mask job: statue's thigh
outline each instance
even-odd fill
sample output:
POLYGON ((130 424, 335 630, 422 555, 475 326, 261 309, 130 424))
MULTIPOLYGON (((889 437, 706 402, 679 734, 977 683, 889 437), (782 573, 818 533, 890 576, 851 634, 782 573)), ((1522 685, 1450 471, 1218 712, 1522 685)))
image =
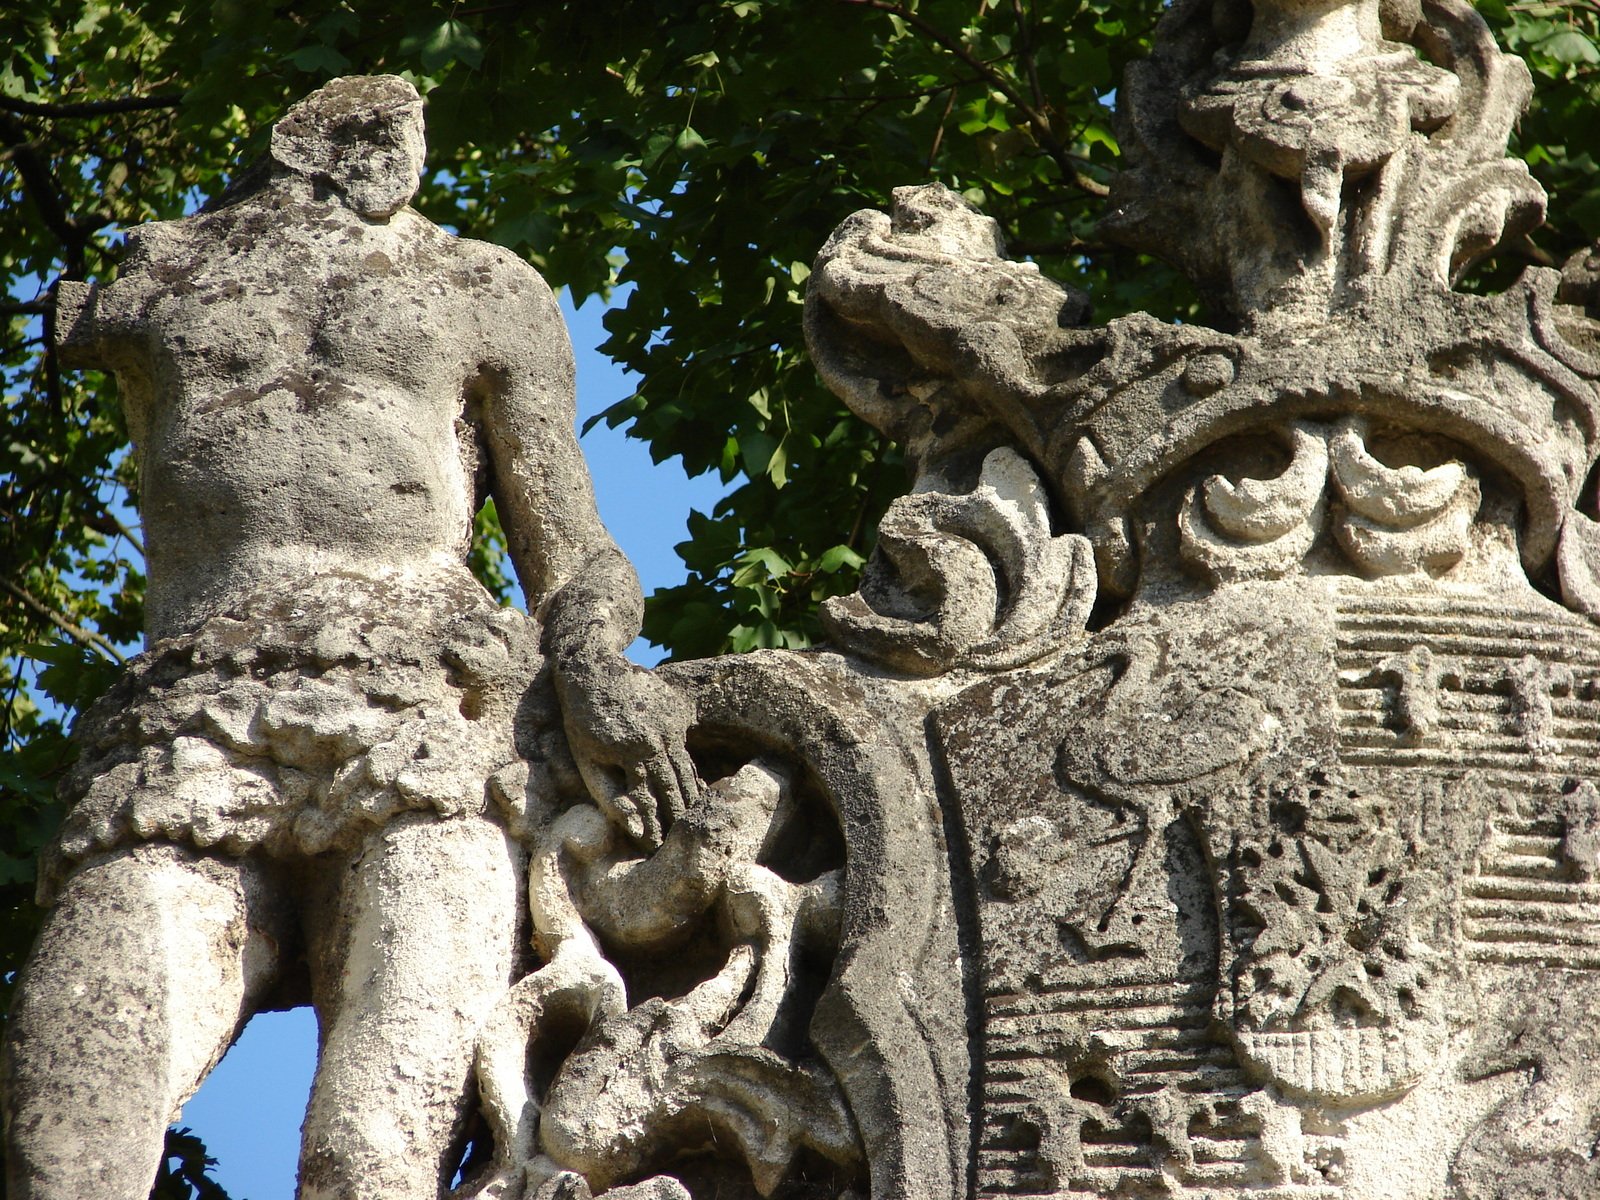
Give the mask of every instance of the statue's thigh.
POLYGON ((10 1013, 3 1091, 7 1099, 11 1194, 31 1198, 99 1197, 144 1200, 157 1170, 165 1128, 226 1049, 278 972, 284 915, 269 883, 253 865, 148 843, 80 869, 67 884, 48 915, 10 1013))
POLYGON ((440 1178, 453 1170, 452 1151, 464 1123, 476 1031, 510 982, 520 962, 523 853, 502 828, 485 818, 404 817, 370 837, 308 919, 313 993, 322 1023, 323 1045, 304 1132, 301 1198, 431 1200, 439 1194, 440 1178))

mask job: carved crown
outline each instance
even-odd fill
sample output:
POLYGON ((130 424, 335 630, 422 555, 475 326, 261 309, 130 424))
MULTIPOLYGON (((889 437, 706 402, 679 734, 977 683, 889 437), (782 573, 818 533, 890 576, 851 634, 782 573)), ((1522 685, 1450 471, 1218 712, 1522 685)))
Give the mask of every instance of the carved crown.
POLYGON ((1580 279, 1536 267, 1499 295, 1456 289, 1471 264, 1543 222, 1546 196, 1522 163, 1506 156, 1508 134, 1532 92, 1526 66, 1497 48, 1488 28, 1465 0, 1319 0, 1179 0, 1162 20, 1152 57, 1131 67, 1118 101, 1127 168, 1114 183, 1104 229, 1116 240, 1179 265, 1232 321, 1229 330, 1167 324, 1139 314, 1088 328, 1086 297, 1006 258, 995 225, 937 186, 897 191, 893 217, 860 212, 843 224, 820 254, 807 308, 810 343, 825 380, 860 413, 930 464, 973 443, 1010 443, 1034 461, 1074 528, 1094 542, 1103 587, 1125 594, 1136 573, 1128 521, 1133 504, 1157 482, 1222 438, 1321 420, 1330 430, 1353 420, 1442 435, 1511 483, 1523 503, 1520 553, 1530 573, 1544 572, 1562 546, 1560 573, 1569 603, 1595 612, 1578 577, 1600 573, 1600 528, 1578 510, 1600 448, 1600 327, 1580 279))

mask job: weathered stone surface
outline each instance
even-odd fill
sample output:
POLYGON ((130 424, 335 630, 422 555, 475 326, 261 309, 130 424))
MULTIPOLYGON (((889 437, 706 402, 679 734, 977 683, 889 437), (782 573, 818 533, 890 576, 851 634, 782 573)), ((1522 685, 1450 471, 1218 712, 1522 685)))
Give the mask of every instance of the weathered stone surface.
POLYGON ((314 1002, 322 1027, 320 1064, 304 1134, 301 1196, 438 1197, 452 1179, 467 1137, 477 1032, 526 965, 526 849, 553 809, 615 771, 624 786, 597 796, 613 808, 680 813, 699 785, 669 770, 682 761, 689 702, 618 657, 637 632, 641 598, 632 572, 599 523, 574 433, 571 353, 550 289, 509 252, 452 237, 407 209, 424 157, 420 98, 402 79, 337 80, 293 108, 273 130, 269 155, 197 215, 134 230, 121 276, 107 287, 61 286, 57 323, 64 362, 115 369, 138 459, 148 569, 148 652, 79 726, 84 754, 65 794, 76 803, 41 882, 52 909, 10 1019, 3 1078, 10 1195, 143 1198, 154 1175, 164 1127, 255 1010, 314 1002), (495 496, 536 621, 493 604, 464 565, 475 508, 495 496))
MULTIPOLYGON (((118 371, 140 460, 150 572, 149 649, 77 730, 84 752, 64 792, 74 805, 41 881, 52 910, 15 1006, 4 1063, 10 1186, 19 1197, 145 1196, 167 1121, 255 1010, 310 1001, 323 1027, 320 1063, 304 1131, 298 1194, 308 1197, 672 1198, 957 1195, 966 1189, 969 1050, 948 854, 916 706, 874 694, 855 661, 776 654, 644 673, 618 655, 639 629, 638 584, 598 522, 572 433, 571 356, 547 287, 504 251, 452 238, 406 209, 422 156, 420 102, 407 83, 384 77, 335 81, 279 121, 269 157, 217 203, 187 220, 135 230, 125 271, 109 288, 62 288, 63 355, 118 371), (471 515, 486 492, 495 497, 534 616, 494 606, 463 566, 471 515)), ((950 522, 992 540, 1016 577, 1043 568, 1000 641, 1044 642, 1090 556, 1082 539, 1052 539, 1037 479, 1019 458, 997 454, 982 504, 950 522)), ((946 641, 968 656, 986 641, 962 634, 946 641)))
POLYGON ((279 123, 271 159, 210 212, 145 231, 117 285, 62 295, 66 350, 120 371, 142 453, 152 550, 152 649, 85 726, 75 808, 47 883, 60 894, 21 995, 8 1056, 8 1131, 19 1195, 142 1195, 161 1118, 210 1065, 248 1010, 310 997, 324 1019, 324 1057, 307 1125, 300 1194, 567 1200, 1058 1197, 1308 1200, 1570 1200, 1600 1193, 1600 1079, 1584 1040, 1599 1014, 1600 527, 1590 480, 1600 449, 1600 288, 1592 255, 1486 296, 1455 287, 1475 259, 1542 220, 1545 197, 1504 147, 1530 83, 1463 0, 1178 0, 1120 94, 1129 167, 1113 190, 1108 230, 1181 266, 1216 300, 1221 329, 1134 316, 1092 326, 1086 297, 1008 259, 995 225, 937 185, 899 190, 893 214, 856 213, 823 248, 808 286, 807 334, 822 375, 858 413, 906 446, 913 486, 889 511, 859 592, 825 608, 832 646, 635 670, 616 655, 637 628, 637 586, 596 521, 570 431, 570 374, 546 291, 513 259, 445 236, 403 208, 421 148, 415 97, 394 80, 339 81, 279 123), (498 498, 536 621, 489 605, 459 565, 471 503, 486 485, 498 498))
POLYGON ((1228 327, 1168 326, 1139 315, 1089 327, 1083 298, 1008 260, 991 224, 937 187, 901 190, 893 216, 856 214, 819 255, 808 301, 808 332, 823 375, 859 414, 907 444, 916 476, 913 498, 893 508, 861 591, 829 614, 840 646, 888 669, 878 684, 924 711, 952 838, 957 900, 969 906, 976 1195, 1441 1200, 1600 1195, 1600 1073, 1580 1053, 1600 990, 1592 922, 1600 649, 1592 482, 1600 398, 1592 263, 1529 272, 1501 295, 1468 295, 1452 285, 1475 259, 1542 220, 1544 195, 1503 148, 1530 85, 1466 3, 1178 2, 1119 94, 1129 166, 1113 188, 1108 230, 1176 263, 1216 300, 1228 327), (1006 599, 1062 591, 1076 598, 1005 659, 972 653, 1007 625, 1006 599), (955 520, 951 513, 992 512, 996 455, 1037 480, 1047 521, 955 520), (1062 571, 1047 548, 1081 537, 1093 545, 1098 581, 1062 571))

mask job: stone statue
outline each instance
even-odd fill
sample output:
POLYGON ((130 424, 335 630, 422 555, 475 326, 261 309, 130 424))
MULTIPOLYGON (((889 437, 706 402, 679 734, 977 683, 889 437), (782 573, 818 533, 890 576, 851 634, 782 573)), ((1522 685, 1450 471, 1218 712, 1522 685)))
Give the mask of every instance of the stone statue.
POLYGON ((300 1195, 511 1200, 961 1200, 970 1197, 1232 1200, 1568 1200, 1600 1194, 1600 1076, 1586 1042, 1600 1009, 1600 541, 1600 299, 1594 254, 1490 292, 1457 286, 1474 263, 1542 222, 1546 196, 1505 145, 1532 85, 1465 0, 1175 0, 1118 95, 1125 158, 1104 223, 1108 235, 1179 265, 1211 300, 1219 328, 1132 315, 1092 325, 1087 297, 1008 257, 996 224, 936 184, 897 191, 892 214, 855 213, 823 247, 808 285, 807 342, 826 382, 906 451, 914 484, 887 512, 859 591, 824 607, 831 645, 632 670, 616 656, 637 627, 637 585, 597 523, 570 431, 570 371, 547 291, 519 262, 444 235, 405 209, 421 156, 416 97, 394 79, 335 82, 280 122, 269 161, 204 213, 141 231, 116 285, 62 290, 64 351, 118 370, 140 450, 150 561, 151 649, 83 724, 72 811, 45 889, 57 899, 12 1020, 6 1125, 19 1196, 141 1196, 165 1119, 254 1008, 314 1001, 324 1052, 306 1129, 300 1195), (501 506, 534 619, 492 606, 460 565, 474 500, 487 487, 501 506))
POLYGON ((302 1197, 436 1197, 458 1167, 477 1028, 526 964, 525 850, 516 837, 531 797, 546 805, 574 764, 608 814, 646 842, 699 795, 684 743, 689 708, 667 686, 619 657, 638 632, 642 603, 634 573, 600 524, 575 438, 572 355, 552 293, 529 266, 497 247, 452 237, 410 210, 424 155, 421 99, 397 76, 331 82, 275 125, 267 157, 197 215, 134 230, 120 279, 104 288, 62 284, 58 320, 64 362, 115 370, 138 459, 149 574, 146 654, 78 729, 84 752, 67 792, 76 801, 42 886, 53 906, 12 1014, 5 1082, 11 1196, 143 1198, 155 1173, 165 1125, 255 1011, 311 1001, 320 1015, 320 1063, 304 1131, 302 1197), (495 498, 534 620, 494 604, 464 565, 475 510, 487 494, 495 498), (510 793, 491 781, 511 763, 536 776, 510 793))

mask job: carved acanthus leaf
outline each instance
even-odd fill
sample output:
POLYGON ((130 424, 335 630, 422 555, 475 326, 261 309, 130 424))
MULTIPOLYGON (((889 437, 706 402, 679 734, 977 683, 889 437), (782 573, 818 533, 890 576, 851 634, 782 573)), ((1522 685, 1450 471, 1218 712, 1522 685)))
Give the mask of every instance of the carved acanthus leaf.
POLYGON ((958 666, 998 669, 1034 659, 1081 635, 1095 596, 1094 570, 1089 542, 1077 535, 1053 536, 1047 494, 1032 467, 1014 452, 1003 448, 987 456, 976 488, 965 493, 921 492, 894 502, 879 528, 879 545, 858 593, 826 602, 822 618, 831 638, 844 648, 913 675, 934 675, 958 666))
POLYGON ((1477 480, 1462 462, 1449 462, 1425 471, 1414 464, 1389 469, 1367 451, 1360 430, 1353 422, 1333 438, 1330 449, 1331 476, 1347 510, 1337 517, 1334 531, 1341 547, 1364 573, 1373 576, 1445 571, 1461 559, 1468 548, 1470 527, 1480 507, 1481 495, 1477 480))
POLYGON ((1425 471, 1413 464, 1391 469, 1378 461, 1367 451, 1361 431, 1353 423, 1335 435, 1329 445, 1331 469, 1343 501, 1356 515, 1395 529, 1407 529, 1438 517, 1456 498, 1466 482, 1465 466, 1455 461, 1425 471))
POLYGON ((1042 275, 1034 263, 1008 260, 997 224, 940 184, 895 189, 892 216, 863 210, 843 222, 818 254, 808 284, 806 327, 808 345, 822 378, 863 419, 905 445, 915 465, 936 445, 943 451, 995 423, 1030 456, 1039 457, 1043 439, 1032 407, 1045 400, 1052 381, 1044 365, 1088 313, 1086 296, 1042 275))

